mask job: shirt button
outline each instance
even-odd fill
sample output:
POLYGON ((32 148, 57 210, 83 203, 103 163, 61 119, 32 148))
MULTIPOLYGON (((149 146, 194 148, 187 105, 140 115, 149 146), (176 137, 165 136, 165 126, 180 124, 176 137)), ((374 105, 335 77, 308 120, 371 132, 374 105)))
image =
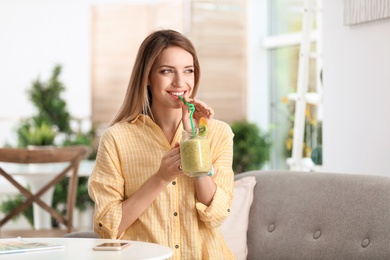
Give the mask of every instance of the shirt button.
POLYGON ((175 248, 178 249, 179 247, 179 245, 175 245, 175 248))
POLYGON ((227 212, 230 212, 230 209, 227 209, 227 212))
POLYGON ((102 225, 103 224, 99 223, 99 227, 102 227, 102 225))
POLYGON ((177 212, 174 212, 174 216, 177 216, 178 215, 177 212))
POLYGON ((173 180, 172 185, 176 185, 176 181, 174 181, 173 180))

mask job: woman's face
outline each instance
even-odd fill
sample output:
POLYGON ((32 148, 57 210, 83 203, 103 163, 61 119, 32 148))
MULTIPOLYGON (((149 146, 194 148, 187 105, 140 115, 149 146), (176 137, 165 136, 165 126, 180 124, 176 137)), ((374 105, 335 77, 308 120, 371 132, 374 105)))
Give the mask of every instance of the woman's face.
POLYGON ((160 56, 152 68, 149 80, 150 90, 152 94, 152 105, 153 109, 177 108, 181 108, 180 100, 177 96, 181 95, 187 97, 191 95, 194 85, 194 64, 192 55, 185 50, 179 47, 174 46, 166 48, 162 51, 160 56))

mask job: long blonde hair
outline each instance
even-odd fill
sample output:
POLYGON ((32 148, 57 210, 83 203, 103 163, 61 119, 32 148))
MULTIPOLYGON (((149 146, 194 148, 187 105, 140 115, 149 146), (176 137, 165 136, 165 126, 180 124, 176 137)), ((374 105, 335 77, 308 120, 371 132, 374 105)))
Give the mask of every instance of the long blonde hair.
POLYGON ((110 124, 113 125, 118 122, 126 121, 129 122, 135 119, 140 114, 151 114, 151 94, 149 93, 147 84, 151 69, 163 50, 172 46, 176 46, 184 49, 192 55, 194 64, 194 88, 190 98, 194 98, 198 89, 198 85, 200 77, 200 67, 197 55, 194 47, 190 40, 179 32, 172 30, 158 30, 146 37, 139 48, 132 72, 124 100, 116 115, 110 124))

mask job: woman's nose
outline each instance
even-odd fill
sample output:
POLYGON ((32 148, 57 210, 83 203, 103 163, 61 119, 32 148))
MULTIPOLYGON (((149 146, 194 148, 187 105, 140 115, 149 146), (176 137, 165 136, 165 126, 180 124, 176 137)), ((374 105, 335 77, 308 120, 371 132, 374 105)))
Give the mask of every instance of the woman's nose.
POLYGON ((175 79, 174 77, 173 85, 177 87, 182 87, 184 84, 184 76, 178 73, 176 74, 175 75, 175 79))

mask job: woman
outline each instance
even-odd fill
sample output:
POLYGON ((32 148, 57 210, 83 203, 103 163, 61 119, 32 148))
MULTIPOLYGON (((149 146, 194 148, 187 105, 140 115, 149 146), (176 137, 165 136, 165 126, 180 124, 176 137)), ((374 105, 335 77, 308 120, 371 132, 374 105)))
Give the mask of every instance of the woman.
POLYGON ((115 238, 153 242, 168 246, 174 249, 173 259, 234 259, 233 255, 226 245, 219 227, 228 215, 233 195, 233 187, 234 175, 232 169, 233 143, 233 133, 226 123, 213 119, 214 111, 203 102, 194 99, 198 86, 200 74, 199 62, 194 48, 191 42, 181 34, 172 30, 159 30, 149 35, 140 46, 123 104, 110 126, 102 135, 94 169, 89 181, 89 194, 95 203, 94 230, 101 238, 115 238), (196 125, 201 117, 207 118, 209 122, 207 138, 210 142, 214 172, 214 176, 188 177, 182 172, 179 144, 184 129, 191 129, 188 108, 179 98, 179 94, 196 107, 193 116, 196 125))

